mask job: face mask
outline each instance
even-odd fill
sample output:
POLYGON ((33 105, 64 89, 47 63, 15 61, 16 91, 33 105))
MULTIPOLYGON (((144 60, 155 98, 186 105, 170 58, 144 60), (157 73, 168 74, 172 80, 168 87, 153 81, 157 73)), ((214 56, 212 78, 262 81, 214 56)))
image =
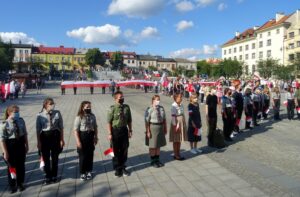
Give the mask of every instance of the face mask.
POLYGON ((53 111, 55 109, 55 105, 54 104, 49 106, 49 111, 53 111))
POLYGON ((123 104, 124 102, 124 98, 120 98, 122 99, 119 99, 119 104, 123 104))
POLYGON ((13 115, 13 119, 16 119, 14 120, 19 119, 20 115, 19 116, 19 112, 15 112, 13 115))
POLYGON ((155 101, 154 102, 155 106, 157 106, 161 103, 159 102, 161 101, 157 100, 155 101))
POLYGON ((90 114, 91 113, 91 109, 89 108, 85 109, 84 108, 84 112, 87 114, 90 114))

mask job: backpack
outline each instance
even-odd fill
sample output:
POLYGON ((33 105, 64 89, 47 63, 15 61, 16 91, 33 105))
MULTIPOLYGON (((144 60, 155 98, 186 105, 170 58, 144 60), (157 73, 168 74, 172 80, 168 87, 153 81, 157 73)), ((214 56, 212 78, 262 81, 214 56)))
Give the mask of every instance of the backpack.
POLYGON ((213 137, 212 142, 213 146, 217 148, 222 148, 226 147, 226 145, 224 139, 223 131, 221 129, 217 128, 213 133, 213 137))

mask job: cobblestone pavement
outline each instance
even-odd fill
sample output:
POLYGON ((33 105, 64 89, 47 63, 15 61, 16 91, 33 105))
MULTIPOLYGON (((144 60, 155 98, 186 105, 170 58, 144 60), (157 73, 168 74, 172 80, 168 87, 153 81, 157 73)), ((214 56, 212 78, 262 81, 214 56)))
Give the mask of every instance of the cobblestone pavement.
MULTIPOLYGON (((141 91, 130 89, 123 89, 125 93, 125 102, 130 105, 133 117, 133 137, 130 141, 128 168, 132 173, 130 177, 115 178, 110 159, 103 156, 103 151, 109 147, 106 129, 106 115, 108 107, 114 102, 110 94, 100 95, 101 89, 95 89, 95 94, 91 96, 87 89, 78 89, 78 95, 73 95, 72 90, 66 90, 67 95, 61 96, 59 87, 50 87, 38 95, 32 90, 25 98, 7 102, 1 105, 1 113, 8 104, 15 103, 21 107, 21 115, 25 120, 29 133, 30 149, 26 162, 26 184, 27 188, 24 192, 10 195, 7 190, 6 167, 1 159, 0 164, 0 196, 113 196, 226 196, 230 197, 241 196, 300 196, 300 141, 299 130, 300 122, 296 120, 290 121, 284 120, 280 122, 266 121, 261 123, 255 130, 247 131, 239 136, 227 148, 220 150, 213 149, 206 146, 206 138, 199 144, 205 153, 195 156, 189 153, 189 143, 184 143, 182 147, 183 154, 187 159, 183 161, 175 161, 171 158, 172 144, 168 143, 166 147, 162 148, 161 157, 166 166, 162 168, 156 169, 149 166, 149 159, 148 150, 144 143, 145 133, 143 116, 145 108, 150 104, 153 93, 145 94, 141 91), (41 110, 43 99, 49 96, 54 97, 56 104, 56 108, 61 111, 64 119, 66 147, 60 156, 59 171, 61 182, 42 187, 43 174, 39 169, 39 165, 36 145, 35 126, 36 114, 41 110), (95 153, 94 168, 94 180, 83 182, 79 180, 78 167, 78 161, 72 127, 79 105, 82 100, 88 100, 92 102, 92 107, 98 121, 100 142, 97 146, 95 153)), ((162 95, 161 102, 166 110, 170 123, 170 107, 173 99, 162 95)), ((206 124, 204 120, 204 105, 201 105, 202 118, 204 126, 204 135, 206 135, 206 124)), ((217 125, 222 128, 221 117, 217 125)), ((183 102, 187 107, 187 101, 183 102)))

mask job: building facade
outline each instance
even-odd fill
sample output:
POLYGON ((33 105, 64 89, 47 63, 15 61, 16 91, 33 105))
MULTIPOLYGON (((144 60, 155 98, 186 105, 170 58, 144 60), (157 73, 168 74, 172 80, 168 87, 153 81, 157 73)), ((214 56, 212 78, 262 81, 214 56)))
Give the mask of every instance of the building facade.
POLYGON ((170 58, 159 58, 157 61, 157 67, 159 70, 163 70, 174 71, 177 67, 177 63, 174 59, 170 58))
POLYGON ((157 63, 157 59, 159 59, 155 56, 147 55, 137 55, 137 67, 142 68, 148 69, 149 65, 150 66, 158 68, 157 63))
POLYGON ((12 48, 14 49, 14 56, 13 63, 21 63, 19 62, 26 63, 30 63, 31 61, 31 55, 33 46, 31 45, 19 43, 20 44, 12 44, 12 48))
POLYGON ((182 67, 186 69, 187 70, 197 70, 197 63, 192 61, 186 60, 188 59, 178 58, 173 59, 175 60, 177 64, 176 65, 177 69, 178 67, 182 67))

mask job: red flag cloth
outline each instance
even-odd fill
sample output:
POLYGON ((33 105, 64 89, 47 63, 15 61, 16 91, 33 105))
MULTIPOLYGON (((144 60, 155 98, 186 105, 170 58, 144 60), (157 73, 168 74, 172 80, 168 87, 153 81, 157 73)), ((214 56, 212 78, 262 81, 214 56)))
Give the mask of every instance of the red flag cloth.
POLYGON ((114 157, 114 155, 113 148, 110 148, 106 150, 105 149, 104 154, 105 156, 109 156, 114 157))
POLYGON ((12 179, 16 179, 17 177, 16 173, 16 169, 12 167, 9 167, 9 171, 12 179))

